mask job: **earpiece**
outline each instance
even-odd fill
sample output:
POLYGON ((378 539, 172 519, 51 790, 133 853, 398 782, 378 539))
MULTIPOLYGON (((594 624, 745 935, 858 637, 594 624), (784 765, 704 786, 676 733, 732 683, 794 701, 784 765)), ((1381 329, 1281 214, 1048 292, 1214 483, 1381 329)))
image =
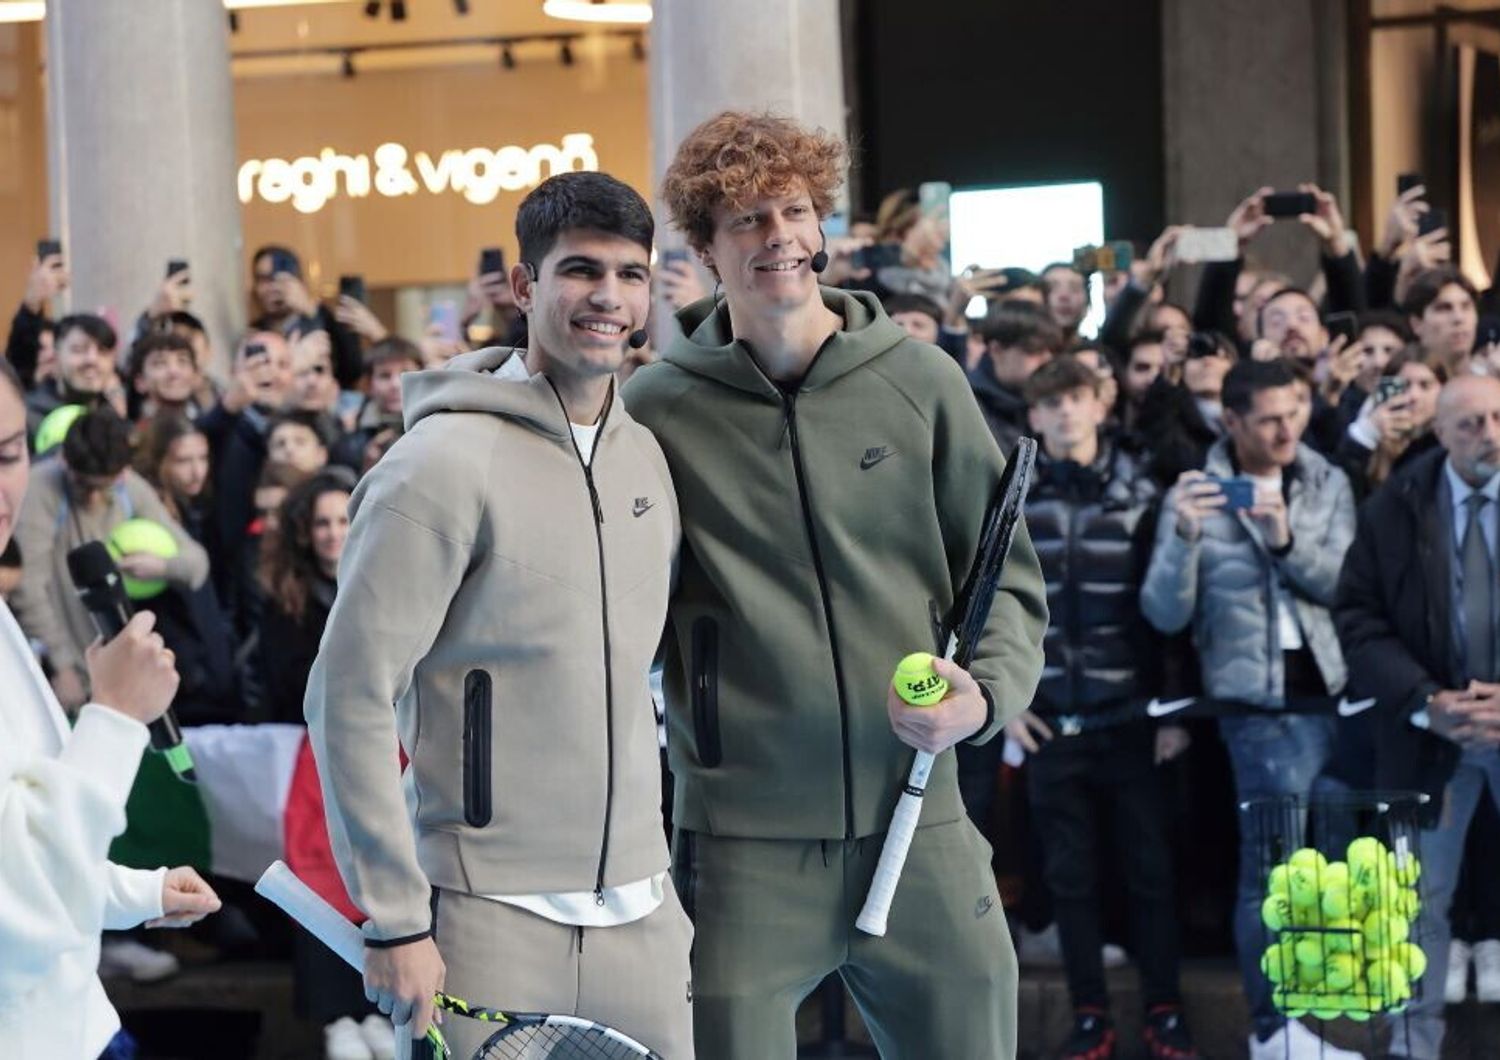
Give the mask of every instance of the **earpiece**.
POLYGON ((826 236, 819 225, 820 237, 822 241, 822 246, 811 258, 809 264, 811 271, 815 274, 822 274, 828 266, 830 258, 826 251, 826 236))
POLYGON ((632 349, 640 349, 647 345, 649 338, 648 332, 644 329, 638 329, 630 333, 627 342, 628 346, 632 349))

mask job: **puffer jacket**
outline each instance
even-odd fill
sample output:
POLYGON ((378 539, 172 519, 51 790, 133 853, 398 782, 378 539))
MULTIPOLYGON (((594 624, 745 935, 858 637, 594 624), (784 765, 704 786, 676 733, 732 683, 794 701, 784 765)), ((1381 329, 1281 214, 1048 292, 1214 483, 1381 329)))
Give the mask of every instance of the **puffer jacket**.
MULTIPOLYGON (((1208 696, 1266 706, 1284 705, 1283 650, 1279 639, 1277 580, 1283 581, 1292 597, 1303 636, 1330 693, 1340 693, 1346 683, 1346 668, 1330 612, 1344 555, 1353 539, 1355 512, 1351 489, 1344 473, 1305 445, 1299 445, 1294 463, 1283 473, 1293 542, 1284 555, 1273 555, 1255 522, 1244 512, 1216 514, 1204 520, 1198 540, 1187 542, 1176 533, 1175 486, 1164 501, 1154 551, 1140 597, 1146 620, 1163 633, 1175 633, 1191 624, 1208 696)), ((1210 449, 1204 471, 1211 476, 1229 477, 1238 473, 1227 439, 1210 449)))
POLYGON ((1159 655, 1145 644, 1139 616, 1139 589, 1151 548, 1147 521, 1159 492, 1134 457, 1117 445, 1104 441, 1095 460, 1085 467, 1070 461, 1056 461, 1039 452, 1035 479, 1026 505, 1026 518, 1047 584, 1049 624, 1045 642, 1045 665, 1033 710, 1045 715, 1085 713, 1148 693, 1147 665, 1159 655))

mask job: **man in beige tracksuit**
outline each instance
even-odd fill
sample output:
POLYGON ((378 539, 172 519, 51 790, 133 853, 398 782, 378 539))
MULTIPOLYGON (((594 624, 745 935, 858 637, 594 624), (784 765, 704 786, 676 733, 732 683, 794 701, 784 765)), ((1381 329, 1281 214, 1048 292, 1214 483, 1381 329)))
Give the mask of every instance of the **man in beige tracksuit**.
MULTIPOLYGON (((336 600, 307 690, 306 713, 323 784, 334 852, 352 898, 370 917, 365 924, 367 993, 416 1039, 424 1035, 436 989, 507 1010, 575 1014, 614 1026, 672 1060, 692 1056, 688 922, 670 884, 661 818, 658 747, 647 673, 662 630, 680 533, 671 481, 660 448, 619 403, 611 378, 648 309, 652 215, 637 193, 603 174, 572 173, 552 178, 527 197, 516 218, 522 258, 510 279, 531 333, 528 350, 489 349, 403 380, 407 432, 356 489, 336 600), (411 760, 404 777, 398 772, 397 740, 411 760)), ((486 1024, 450 1017, 443 1029, 457 1057, 469 1057, 487 1036, 486 1024)))

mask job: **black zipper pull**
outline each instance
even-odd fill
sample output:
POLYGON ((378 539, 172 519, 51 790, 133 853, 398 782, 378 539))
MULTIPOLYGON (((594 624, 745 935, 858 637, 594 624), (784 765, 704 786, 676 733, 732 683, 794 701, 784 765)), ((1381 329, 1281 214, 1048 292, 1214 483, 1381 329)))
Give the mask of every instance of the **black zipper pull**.
POLYGON ((594 894, 596 906, 603 907, 605 904, 605 900, 602 885, 596 886, 594 894))
POLYGON ((595 517, 598 524, 602 525, 604 521, 604 516, 600 499, 595 486, 591 471, 586 470, 586 481, 595 517))
POLYGON ((786 393, 783 397, 783 421, 777 448, 781 449, 786 447, 790 435, 791 419, 793 415, 793 408, 794 396, 786 393))

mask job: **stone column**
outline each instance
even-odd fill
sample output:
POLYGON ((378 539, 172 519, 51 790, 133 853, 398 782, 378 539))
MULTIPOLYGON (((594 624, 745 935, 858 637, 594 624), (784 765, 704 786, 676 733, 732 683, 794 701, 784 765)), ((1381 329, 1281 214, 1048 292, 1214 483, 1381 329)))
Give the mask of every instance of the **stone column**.
POLYGON ((159 286, 169 258, 187 258, 192 268, 195 299, 191 308, 207 324, 222 363, 244 319, 245 293, 242 238, 235 189, 236 142, 226 14, 218 0, 49 0, 46 22, 53 229, 64 244, 73 280, 71 305, 74 310, 113 309, 125 338, 159 286))
MULTIPOLYGON (((1236 203, 1262 184, 1293 191, 1299 181, 1314 181, 1338 197, 1349 221, 1344 5, 1336 0, 1284 0, 1269 4, 1259 0, 1162 0, 1164 130, 1167 221, 1220 226, 1236 203)), ((1300 283, 1309 282, 1317 266, 1316 239, 1299 224, 1282 221, 1256 238, 1251 253, 1264 264, 1287 271, 1300 283)))
POLYGON ((653 186, 657 186, 680 141, 700 122, 724 109, 771 110, 844 136, 846 131, 839 0, 655 0, 649 48, 653 186))

